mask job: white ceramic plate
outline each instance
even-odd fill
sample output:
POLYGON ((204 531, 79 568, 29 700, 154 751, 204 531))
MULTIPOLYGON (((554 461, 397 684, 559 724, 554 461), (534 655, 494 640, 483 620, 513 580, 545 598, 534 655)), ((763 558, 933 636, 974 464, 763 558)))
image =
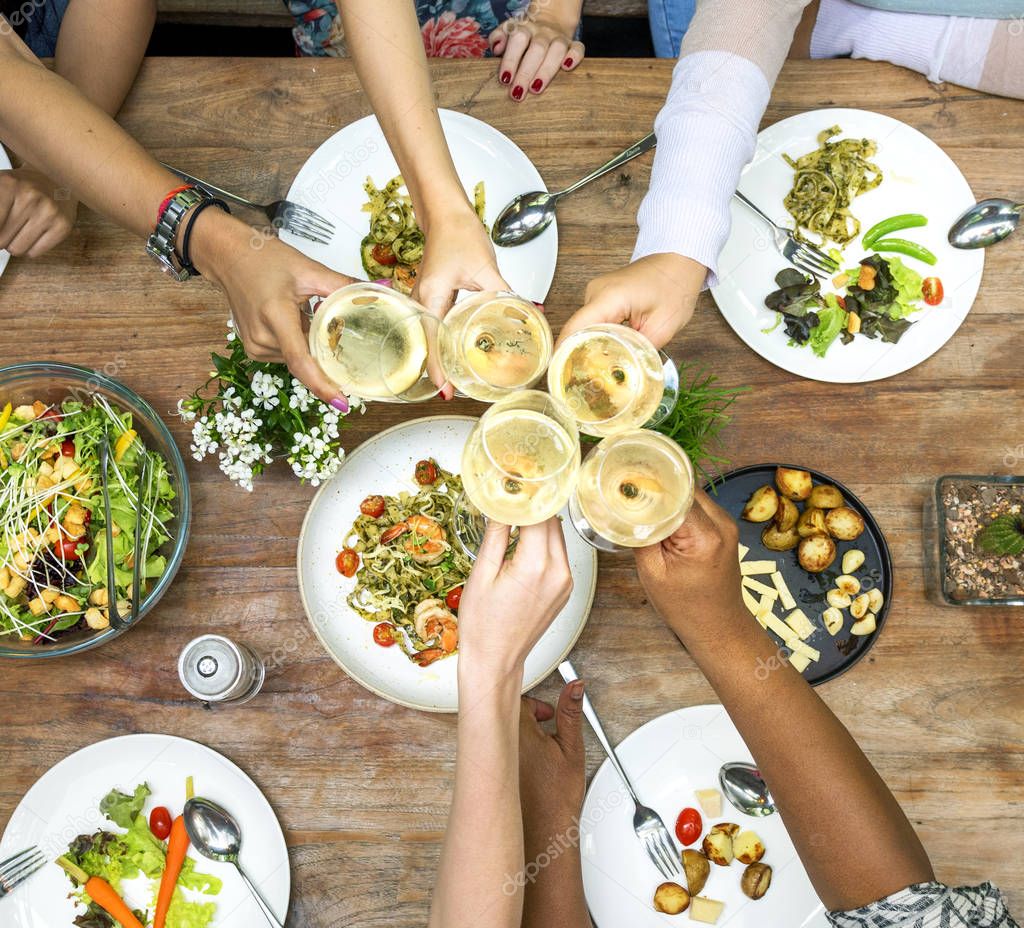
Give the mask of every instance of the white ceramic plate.
MULTIPOLYGON (((776 123, 759 133, 756 154, 740 180, 740 190, 783 227, 793 226, 782 200, 792 185, 793 171, 781 156, 783 152, 795 158, 818 148, 817 133, 833 125, 840 125, 844 137, 865 137, 879 143, 875 160, 885 175, 881 185, 853 200, 852 213, 861 220, 861 235, 877 222, 901 213, 921 213, 930 220, 926 226, 893 233, 928 247, 939 259, 934 267, 901 255, 894 255, 925 277, 940 276, 946 293, 942 303, 911 316, 915 323, 895 345, 858 336, 849 346, 837 340, 822 359, 806 347, 790 347, 782 326, 767 334, 761 331, 775 324, 776 314, 763 306, 764 297, 775 288, 774 276, 788 265, 775 248, 764 222, 736 200, 732 202, 732 231, 720 259, 718 284, 712 293, 726 320, 749 347, 778 367, 806 378, 835 383, 863 382, 894 376, 921 363, 941 348, 956 332, 974 303, 984 266, 983 250, 960 250, 950 247, 945 238, 954 219, 976 200, 959 168, 939 146, 918 131, 890 117, 864 110, 826 109, 799 114, 776 123)), ((852 267, 866 254, 857 236, 843 251, 843 267, 852 267)), ((824 281, 823 290, 833 289, 829 281, 824 281)))
MULTIPOLYGON (((686 806, 699 807, 693 790, 718 786, 718 772, 723 762, 751 760, 751 756, 725 710, 719 704, 683 708, 654 719, 627 736, 617 748, 618 755, 642 802, 657 811, 671 832, 680 811, 686 806)), ((632 827, 633 803, 607 759, 594 776, 585 799, 580 825, 585 896, 597 928, 656 928, 684 923, 683 916, 671 916, 654 911, 652 903, 655 890, 663 880, 638 841, 632 827)), ((710 820, 704 815, 704 833, 718 821, 731 821, 757 832, 766 846, 765 862, 773 867, 773 880, 767 895, 755 902, 747 898, 739 887, 744 867, 735 861, 728 869, 714 865, 702 895, 726 903, 719 925, 731 928, 827 928, 824 912, 778 814, 757 819, 736 811, 723 797, 723 816, 710 820)))
MULTIPOLYGON (((2 145, 0 145, 0 170, 8 170, 13 167, 6 152, 2 145)), ((8 251, 0 249, 0 275, 2 275, 7 265, 10 255, 8 251)))
MULTIPOLYGON (((308 511, 299 537, 298 560, 300 591, 307 616, 325 649, 350 677, 379 696, 414 709, 437 712, 457 712, 457 655, 422 668, 410 661, 398 647, 383 648, 372 642, 372 624, 348 608, 346 599, 356 582, 339 574, 334 563, 365 496, 374 493, 390 495, 419 489, 412 478, 415 462, 431 456, 446 470, 458 473, 463 447, 476 420, 461 416, 434 416, 404 423, 380 433, 363 443, 350 455, 337 475, 320 489, 308 511)), ((573 647, 588 618, 596 587, 597 553, 576 534, 564 509, 562 515, 574 586, 570 600, 525 660, 524 693, 546 678, 573 647)))
MULTIPOLYGON (((281 238, 305 254, 341 273, 361 279, 365 278, 360 256, 360 243, 369 231, 369 214, 361 210, 367 199, 363 186, 368 175, 380 187, 400 172, 375 116, 368 116, 347 126, 326 140, 303 165, 291 186, 287 197, 327 217, 336 227, 331 241, 326 246, 282 231, 281 238)), ((440 117, 456 170, 470 198, 477 181, 485 182, 487 224, 491 225, 502 209, 519 193, 547 189, 537 170, 520 148, 500 131, 479 120, 459 112, 440 110, 440 117)), ((497 263, 505 279, 516 293, 535 302, 544 303, 554 275, 558 246, 557 228, 553 221, 550 229, 533 241, 513 248, 496 248, 497 263)))
MULTIPOLYGON (((161 734, 139 734, 113 738, 82 749, 56 764, 31 787, 14 812, 0 842, 0 860, 35 844, 55 860, 77 835, 113 826, 99 811, 99 802, 113 787, 128 792, 144 781, 152 791, 144 809, 147 813, 162 804, 177 816, 184 802, 185 778, 192 775, 197 793, 222 805, 239 821, 244 838, 239 862, 280 917, 286 916, 290 892, 290 871, 286 843, 275 813, 254 782, 232 762, 202 744, 161 734)), ((67 896, 72 883, 55 864, 48 864, 3 901, 3 925, 15 928, 70 928, 76 909, 67 896)), ((185 892, 190 898, 214 901, 217 907, 213 928, 245 928, 265 924, 265 918, 231 864, 211 862, 190 850, 199 871, 217 876, 224 882, 220 894, 212 898, 185 892)), ((152 906, 146 890, 153 884, 142 878, 123 884, 125 900, 134 907, 152 906)))

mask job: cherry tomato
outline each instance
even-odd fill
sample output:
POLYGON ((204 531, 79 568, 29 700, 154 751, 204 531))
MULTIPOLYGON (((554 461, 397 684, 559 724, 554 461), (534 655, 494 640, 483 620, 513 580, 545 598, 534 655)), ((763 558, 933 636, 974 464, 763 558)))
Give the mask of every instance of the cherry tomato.
POLYGON ((360 503, 360 512, 365 515, 375 518, 379 518, 384 513, 386 505, 384 497, 380 495, 369 495, 360 503))
POLYGON ((677 819, 675 829, 677 837, 684 846, 692 845, 700 838, 703 828, 701 815, 695 808, 687 807, 682 810, 677 819))
POLYGON ((836 299, 838 304, 844 311, 846 308, 846 302, 844 297, 836 295, 836 299))
POLYGON ((359 566, 359 555, 354 549, 348 548, 344 548, 338 555, 336 559, 336 565, 337 569, 343 576, 348 577, 354 576, 359 566))
POLYGON ((944 295, 944 290, 940 278, 936 277, 928 277, 923 280, 922 285, 922 296, 926 304, 932 306, 937 305, 942 302, 944 295))
POLYGON ((372 257, 375 262, 384 266, 394 266, 399 261, 389 245, 378 243, 372 248, 372 257))
POLYGON ((161 806, 153 809, 150 815, 149 824, 150 830, 155 837, 160 840, 166 840, 171 832, 172 824, 172 818, 168 809, 161 806))
POLYGON ((373 639, 376 644, 383 647, 392 647, 395 643, 394 630, 391 623, 383 622, 376 625, 373 629, 373 639))
POLYGON ((80 555, 77 550, 78 545, 82 539, 80 538, 62 538, 54 544, 54 552, 57 558, 66 561, 71 561, 78 560, 80 555))
POLYGON ((464 586, 460 585, 450 591, 447 595, 445 601, 448 608, 453 611, 457 611, 459 607, 464 586))
POLYGON ((420 460, 415 467, 415 480, 421 485, 425 486, 434 484, 438 476, 437 468, 434 462, 430 460, 420 460))
POLYGON ((65 439, 61 445, 61 456, 75 457, 76 449, 74 441, 70 439, 65 439))

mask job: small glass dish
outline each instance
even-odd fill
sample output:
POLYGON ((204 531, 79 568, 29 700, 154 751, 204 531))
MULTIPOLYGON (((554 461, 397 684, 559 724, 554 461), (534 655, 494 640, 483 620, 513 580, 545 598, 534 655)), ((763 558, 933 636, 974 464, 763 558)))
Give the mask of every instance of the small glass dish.
POLYGON ((973 545, 977 533, 997 515, 1010 513, 1024 518, 1024 477, 1005 475, 954 475, 943 475, 936 481, 933 492, 926 498, 924 515, 926 584, 933 602, 952 606, 1024 606, 1024 555, 990 555, 980 551, 973 545))
MULTIPOLYGON (((191 506, 189 485, 182 456, 166 425, 152 407, 132 390, 112 378, 90 369, 56 362, 33 362, 0 367, 0 409, 9 401, 15 406, 37 400, 50 404, 58 404, 70 398, 86 401, 93 395, 103 396, 113 407, 132 413, 132 425, 147 447, 159 453, 167 464, 168 476, 175 493, 172 503, 174 518, 169 526, 171 537, 160 550, 167 560, 165 570, 141 603, 136 624, 152 610, 171 584, 183 558, 189 534, 191 506)), ((74 628, 62 633, 55 641, 38 644, 12 636, 0 636, 0 658, 28 659, 62 657, 97 647, 126 632, 110 626, 97 632, 88 628, 74 628)))

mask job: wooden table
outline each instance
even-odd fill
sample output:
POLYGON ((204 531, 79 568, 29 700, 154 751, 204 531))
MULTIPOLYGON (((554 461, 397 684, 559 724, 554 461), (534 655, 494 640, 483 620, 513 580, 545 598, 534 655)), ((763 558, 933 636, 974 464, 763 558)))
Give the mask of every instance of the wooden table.
MULTIPOLYGON (((402 928, 424 924, 450 797, 454 749, 453 718, 418 714, 378 699, 347 678, 312 637, 296 592, 295 551, 299 525, 313 492, 279 466, 250 495, 230 487, 213 464, 189 465, 196 512, 186 561, 169 595, 139 629, 106 648, 55 663, 1 665, 0 824, 38 776, 70 752, 104 738, 131 732, 165 732, 204 741, 251 773, 278 812, 292 851, 292 924, 402 928), (206 711, 176 681, 175 658, 189 638, 206 631, 222 632, 284 657, 253 704, 206 711)), ((962 883, 992 879, 1006 890, 1019 915, 1024 909, 1020 862, 1024 855, 1024 615, 1020 609, 945 610, 927 602, 922 577, 921 504, 941 473, 1023 471, 1024 417, 1020 270, 1024 237, 991 250, 976 306, 955 338, 925 364, 891 381, 836 387, 797 379, 764 362, 737 339, 706 296, 672 353, 711 365, 726 384, 754 387, 738 405, 725 449, 736 465, 775 460, 803 461, 849 484, 873 510, 889 540, 898 571, 893 610, 877 645, 853 671, 819 690, 876 764, 917 827, 943 880, 962 883)), ((167 283, 132 237, 87 213, 71 240, 40 261, 13 261, 0 283, 4 363, 50 358, 110 369, 164 412, 181 446, 187 448, 189 431, 170 414, 177 401, 207 376, 210 351, 222 344, 227 304, 207 283, 167 283)), ((122 116, 125 126, 160 158, 268 200, 284 192, 305 158, 328 134, 371 111, 347 61, 170 59, 148 61, 122 116)), ((492 123, 522 146, 552 187, 571 181, 648 130, 669 85, 670 63, 587 61, 576 75, 559 79, 541 101, 511 106, 486 63, 447 62, 434 66, 440 103, 492 123)), ((820 106, 869 106, 921 129, 950 153, 980 196, 1024 191, 1024 105, 953 87, 934 88, 919 77, 886 65, 839 61, 786 65, 765 123, 820 106)), ((597 602, 574 656, 616 742, 645 721, 674 708, 715 700, 700 672, 646 604, 629 558, 602 557, 597 602)), ((645 157, 561 207, 559 269, 547 306, 556 327, 578 305, 589 277, 627 262, 634 239, 633 217, 647 186, 650 160, 645 157)), ((346 431, 348 448, 414 412, 380 405, 346 431)), ((588 770, 603 759, 588 732, 588 770)), ((477 405, 455 402, 443 411, 478 414, 477 405)), ((552 678, 539 691, 547 698, 557 691, 552 678)))

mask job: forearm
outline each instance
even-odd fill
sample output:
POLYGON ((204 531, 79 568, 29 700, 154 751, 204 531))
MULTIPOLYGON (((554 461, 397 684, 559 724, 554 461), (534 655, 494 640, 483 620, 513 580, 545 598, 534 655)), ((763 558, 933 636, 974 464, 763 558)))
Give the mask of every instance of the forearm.
POLYGON ((650 188, 638 215, 639 234, 633 260, 656 253, 676 253, 699 262, 715 274, 718 257, 731 229, 729 201, 738 184, 741 172, 754 153, 758 127, 799 19, 807 0, 701 2, 686 35, 666 103, 655 122, 658 139, 650 188))
POLYGON ((850 910, 913 884, 933 879, 933 872, 924 849, 898 803, 844 726, 789 663, 780 657, 771 639, 744 613, 732 613, 708 620, 682 617, 669 622, 715 690, 769 784, 798 853, 820 898, 829 909, 850 910))
POLYGON ((574 819, 560 823, 552 823, 546 828, 525 828, 525 849, 526 865, 524 869, 525 891, 522 928, 591 928, 592 924, 583 889, 581 858, 578 843, 580 834, 578 820, 574 819))
POLYGON ((574 34, 580 22, 582 11, 582 0, 533 0, 528 8, 526 19, 542 19, 555 24, 565 31, 570 36, 574 34))
POLYGON ((522 915, 523 889, 515 877, 523 868, 523 831, 519 797, 518 750, 519 692, 521 677, 510 673, 499 679, 476 677, 460 665, 460 703, 455 788, 430 917, 431 928, 474 928, 485 923, 491 928, 518 928, 522 915))
POLYGON ((72 0, 61 24, 54 60, 54 70, 76 87, 88 99, 112 117, 118 112, 134 81, 146 51, 155 19, 155 0, 72 0))
POLYGON ((339 8, 355 67, 398 164, 424 231, 438 216, 451 212, 471 211, 472 207, 458 177, 440 123, 414 4, 406 2, 382 4, 374 0, 346 0, 339 8))

